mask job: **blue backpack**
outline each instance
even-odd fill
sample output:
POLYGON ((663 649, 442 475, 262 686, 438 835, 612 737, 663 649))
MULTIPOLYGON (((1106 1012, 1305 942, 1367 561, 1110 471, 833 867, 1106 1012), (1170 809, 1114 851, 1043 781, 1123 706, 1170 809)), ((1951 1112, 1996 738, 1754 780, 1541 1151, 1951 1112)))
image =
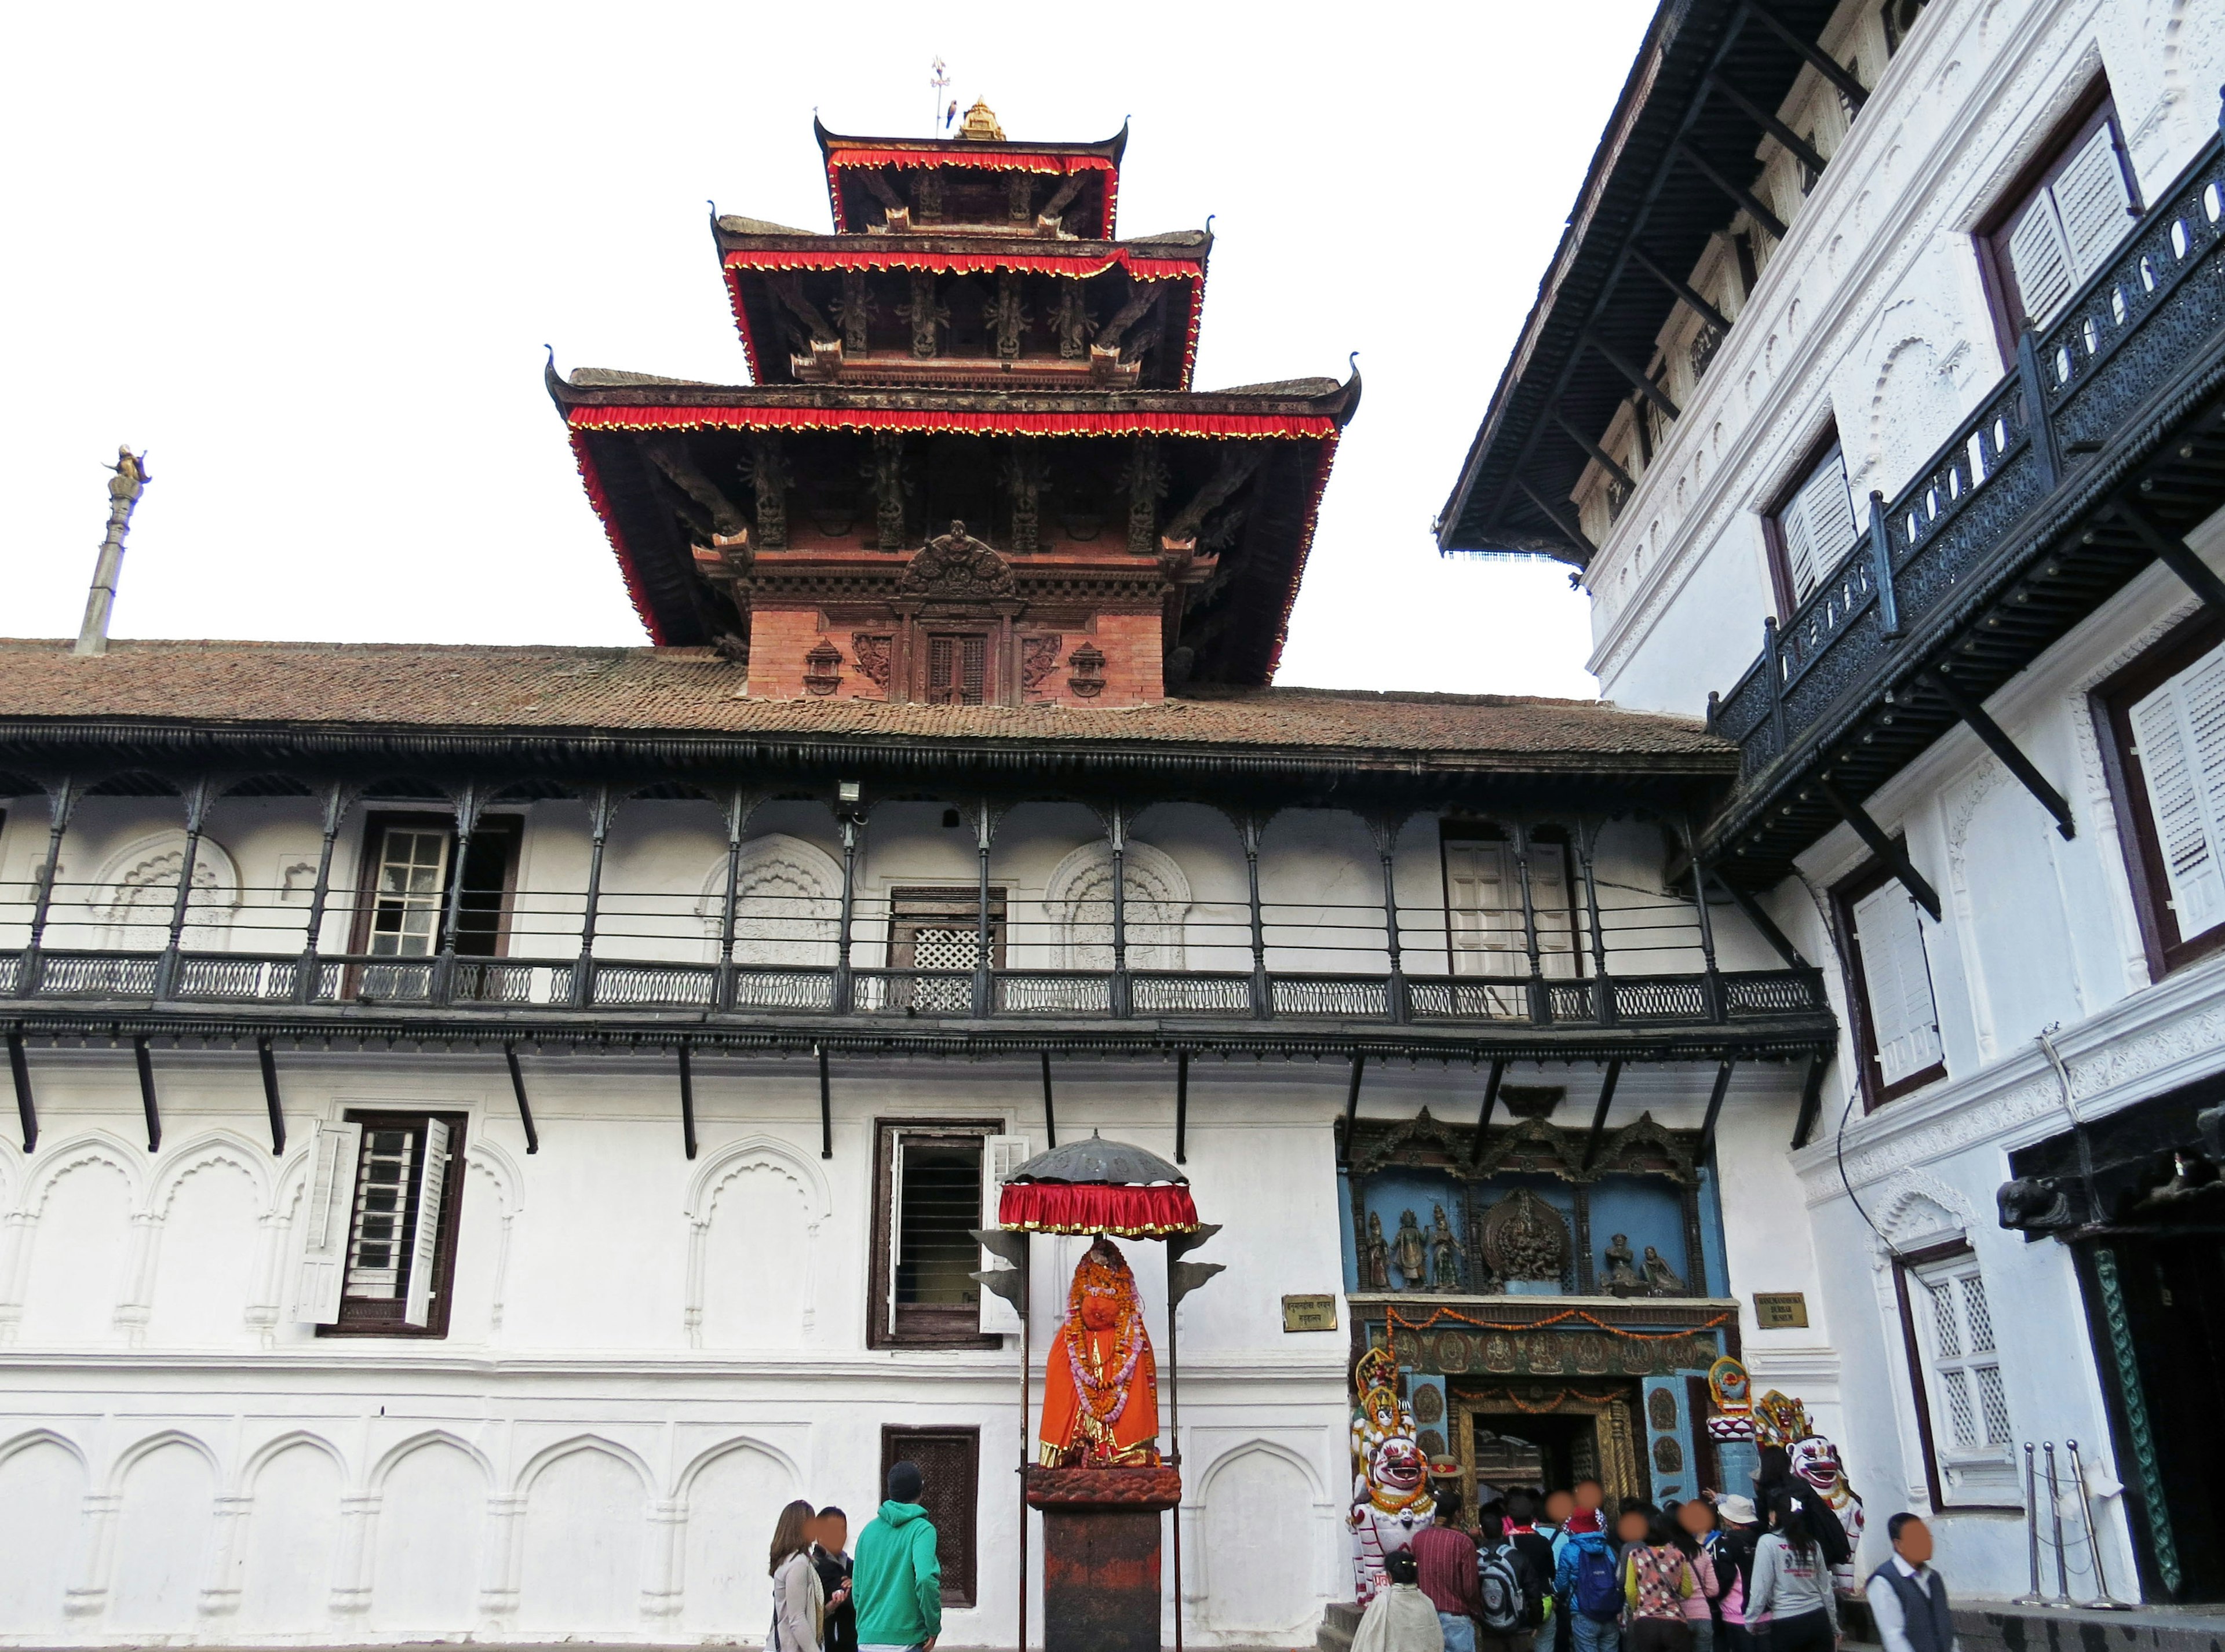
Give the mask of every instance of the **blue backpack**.
POLYGON ((1582 1543, 1578 1548, 1574 1597, 1576 1606, 1587 1617, 1603 1622, 1613 1622, 1621 1616, 1622 1592, 1618 1585, 1615 1558, 1604 1544, 1582 1543))

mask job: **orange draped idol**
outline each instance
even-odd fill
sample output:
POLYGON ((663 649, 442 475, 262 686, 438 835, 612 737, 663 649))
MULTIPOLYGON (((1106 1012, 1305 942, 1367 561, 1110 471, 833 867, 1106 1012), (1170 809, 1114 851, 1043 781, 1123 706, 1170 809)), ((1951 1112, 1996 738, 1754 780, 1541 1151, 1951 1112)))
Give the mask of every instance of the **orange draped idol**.
POLYGON ((1069 1293, 1068 1316, 1049 1350, 1039 1437, 1039 1461, 1044 1465, 1157 1465, 1157 1419, 1156 1367, 1133 1276, 1119 1249, 1100 1235, 1076 1268, 1069 1293))

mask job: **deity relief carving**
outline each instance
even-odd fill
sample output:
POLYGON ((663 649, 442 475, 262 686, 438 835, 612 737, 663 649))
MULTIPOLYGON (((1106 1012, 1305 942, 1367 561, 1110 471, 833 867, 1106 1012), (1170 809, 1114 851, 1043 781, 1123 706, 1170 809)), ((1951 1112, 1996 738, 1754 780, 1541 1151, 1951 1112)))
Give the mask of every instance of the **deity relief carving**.
POLYGON ((1526 1188, 1519 1188, 1493 1206, 1483 1219, 1483 1258, 1495 1274, 1506 1280, 1548 1280, 1558 1282, 1563 1278, 1571 1248, 1568 1225, 1559 1213, 1526 1188))
POLYGON ((1428 1247, 1413 1210, 1402 1212, 1398 1232, 1391 1242, 1392 1255, 1408 1291, 1428 1289, 1429 1280, 1428 1247))
POLYGON ((1056 671, 1063 638, 1055 633, 1023 637, 1021 641, 1021 677, 1023 695, 1032 695, 1043 693, 1049 680, 1056 671))
POLYGON ((1433 1220, 1429 1240, 1432 1260, 1431 1286, 1438 1292, 1457 1292, 1460 1288, 1460 1262, 1463 1247, 1455 1237, 1442 1205, 1433 1206, 1433 1220))
POLYGON ((897 585, 902 594, 956 600, 975 600, 1013 597, 1017 585, 1009 562, 988 544, 969 535, 962 521, 952 521, 948 533, 929 540, 907 564, 897 585))
POLYGON ((1379 1292, 1391 1289, 1388 1242, 1383 1230, 1379 1214, 1370 1212, 1367 1217, 1366 1235, 1361 1247, 1360 1262, 1361 1284, 1364 1289, 1379 1292))
POLYGON ((878 688, 887 689, 891 674, 892 636, 887 634, 853 633, 852 640, 854 658, 859 674, 878 688))

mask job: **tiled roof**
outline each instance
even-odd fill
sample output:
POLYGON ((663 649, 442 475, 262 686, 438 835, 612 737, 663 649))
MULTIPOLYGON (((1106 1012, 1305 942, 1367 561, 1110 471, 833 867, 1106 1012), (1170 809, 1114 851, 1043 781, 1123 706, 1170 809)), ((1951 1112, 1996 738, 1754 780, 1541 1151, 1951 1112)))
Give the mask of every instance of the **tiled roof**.
POLYGON ((1441 763, 1534 770, 1640 770, 1717 776, 1735 769, 1736 750, 1687 719, 1629 712, 1601 701, 1284 688, 1201 690, 1155 705, 1130 708, 937 706, 836 699, 787 700, 746 698, 744 670, 707 649, 450 646, 227 642, 118 642, 105 657, 77 659, 60 640, 0 640, 0 726, 56 721, 237 729, 275 726, 542 735, 575 731, 615 735, 876 740, 1041 747, 1221 748, 1382 760, 1404 754, 1441 763))

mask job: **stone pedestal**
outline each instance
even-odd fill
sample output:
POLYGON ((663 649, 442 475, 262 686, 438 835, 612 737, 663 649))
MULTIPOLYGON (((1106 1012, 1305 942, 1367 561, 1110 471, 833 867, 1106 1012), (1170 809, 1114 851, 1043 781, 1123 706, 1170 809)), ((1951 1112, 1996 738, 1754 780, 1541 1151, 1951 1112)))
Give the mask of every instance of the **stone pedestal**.
POLYGON ((1168 1466, 1049 1469, 1033 1465, 1026 1471, 1025 1501, 1044 1515, 1044 1652, 1160 1652, 1162 1611, 1161 1513, 1179 1504, 1182 1487, 1178 1471, 1168 1466))

